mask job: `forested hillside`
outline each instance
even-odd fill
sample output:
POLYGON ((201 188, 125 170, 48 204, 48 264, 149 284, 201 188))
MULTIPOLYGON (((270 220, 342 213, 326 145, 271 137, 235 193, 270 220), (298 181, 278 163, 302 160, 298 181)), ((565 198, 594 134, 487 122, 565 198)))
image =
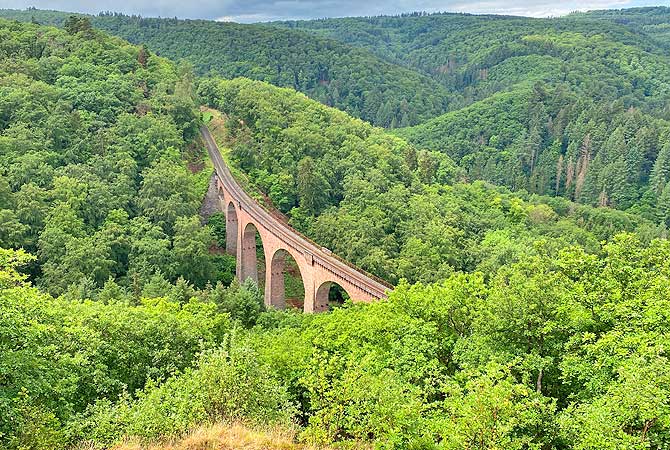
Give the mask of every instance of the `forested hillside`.
POLYGON ((464 170, 469 179, 482 179, 517 190, 523 189, 533 193, 563 196, 581 203, 630 209, 652 220, 669 221, 666 204, 670 194, 666 178, 670 84, 670 53, 659 32, 670 20, 667 7, 578 14, 558 19, 536 19, 445 14, 396 17, 333 19, 280 24, 295 29, 308 30, 375 51, 378 55, 428 74, 462 96, 464 107, 398 134, 422 148, 446 152, 464 170))
POLYGON ((590 255, 577 248, 566 249, 557 257, 538 255, 487 274, 454 274, 432 286, 401 284, 386 302, 353 306, 317 316, 273 312, 260 314, 255 328, 246 331, 216 311, 215 297, 197 297, 180 308, 174 301, 160 300, 140 306, 51 299, 22 284, 13 270, 18 258, 3 253, 0 292, 3 314, 0 319, 3 346, 0 361, 2 371, 3 445, 9 448, 54 449, 79 441, 84 448, 104 448, 128 435, 143 442, 183 435, 189 428, 219 420, 241 420, 254 427, 289 427, 296 422, 301 440, 317 444, 338 443, 360 448, 376 443, 387 448, 546 448, 550 449, 661 448, 670 441, 667 412, 669 367, 663 348, 667 347, 668 269, 670 250, 665 240, 642 246, 633 236, 621 235, 603 249, 601 256, 590 255), (130 380, 144 380, 148 375, 151 380, 138 394, 115 394, 134 387, 130 380), (178 370, 196 351, 202 351, 194 368, 178 370), (101 398, 82 412, 82 406, 96 397, 101 398))
MULTIPOLYGON (((157 19, 108 14, 89 17, 95 27, 138 44, 145 44, 151 51, 170 58, 188 60, 199 75, 214 74, 229 78, 240 76, 266 81, 276 85, 296 89, 325 104, 336 107, 383 127, 395 127, 413 125, 440 114, 447 109, 449 92, 438 83, 422 74, 382 60, 365 50, 345 45, 330 39, 320 38, 301 32, 260 26, 197 20, 157 19)), ((70 14, 60 12, 36 10, 20 11, 0 10, 0 17, 62 26, 70 14)))
POLYGON ((635 30, 641 32, 654 39, 657 44, 670 50, 670 8, 659 6, 657 7, 629 8, 630 9, 608 10, 591 11, 584 13, 574 13, 575 17, 585 16, 590 19, 600 19, 622 24, 635 30))
POLYGON ((64 428, 92 402, 141 389, 150 378, 156 382, 190 366, 201 351, 218 346, 231 326, 231 317, 246 317, 231 310, 232 299, 247 312, 261 309, 256 288, 226 287, 216 281, 230 282, 230 258, 208 252, 216 233, 202 226, 198 212, 211 172, 203 169, 202 149, 193 142, 198 124, 191 92, 191 73, 128 43, 93 30, 86 21, 71 21, 70 31, 0 20, 0 248, 0 313, 0 447, 12 449, 63 449, 68 439, 64 428), (208 303, 196 302, 194 287, 208 285, 212 296, 208 303), (25 287, 26 276, 16 272, 20 267, 41 290, 25 287))
POLYGON ((394 282, 402 278, 412 281, 437 281, 453 271, 469 271, 486 266, 494 267, 537 250, 527 242, 540 240, 552 251, 574 243, 596 252, 600 242, 619 232, 638 230, 645 239, 665 235, 665 226, 657 227, 643 218, 611 209, 581 206, 562 199, 514 193, 484 183, 464 184, 464 174, 449 158, 440 152, 418 151, 406 142, 334 109, 328 108, 295 93, 259 82, 241 79, 229 81, 208 80, 199 82, 198 91, 202 100, 228 115, 226 144, 231 147, 231 157, 270 198, 274 205, 289 215, 293 225, 335 252, 376 275, 394 282))
MULTIPOLYGON (((669 201, 667 145, 670 113, 670 50, 662 32, 670 22, 668 8, 642 8, 629 10, 583 13, 552 19, 454 14, 413 14, 395 17, 351 18, 277 23, 251 26, 200 21, 180 21, 172 19, 148 19, 108 14, 92 17, 95 25, 169 55, 188 58, 202 74, 213 69, 226 78, 240 75, 298 89, 325 104, 335 106, 377 125, 393 128, 419 124, 398 133, 420 148, 447 153, 462 170, 467 181, 480 179, 518 191, 557 196, 588 205, 605 205, 639 214, 651 221, 670 223, 669 201), (445 111, 445 115, 426 121, 445 111)), ((61 24, 67 14, 44 11, 3 11, 4 16, 61 24)))
MULTIPOLYGON (((421 71, 430 75, 454 90, 461 90, 480 81, 485 81, 486 69, 490 69, 511 58, 529 56, 533 53, 549 52, 549 48, 542 48, 541 43, 527 43, 524 38, 535 35, 551 35, 569 32, 591 36, 600 36, 605 40, 636 47, 654 53, 664 53, 665 47, 649 39, 640 27, 622 25, 616 20, 603 20, 598 17, 615 17, 615 13, 607 11, 572 15, 565 17, 542 19, 508 16, 455 14, 451 13, 437 14, 418 13, 394 16, 340 18, 304 21, 275 22, 269 25, 311 32, 366 49, 384 58, 421 71)), ((641 22, 647 19, 656 23, 668 22, 668 8, 626 9, 620 13, 622 17, 635 17, 641 22)), ((534 64, 519 64, 523 71, 506 73, 508 77, 515 75, 522 80, 529 73, 546 72, 546 68, 538 67, 534 64)), ((498 80, 505 87, 517 80, 511 79, 498 80)), ((558 64, 557 71, 565 70, 558 64)))
MULTIPOLYGON (((258 447, 289 449, 295 443, 343 448, 432 449, 661 449, 670 446, 670 367, 667 356, 670 302, 670 251, 662 204, 638 200, 667 191, 666 153, 670 154, 664 108, 666 75, 646 73, 652 62, 665 71, 663 51, 652 43, 643 48, 633 28, 618 28, 626 42, 579 33, 534 37, 562 61, 594 59, 603 81, 579 71, 573 79, 520 81, 424 125, 392 134, 289 89, 250 79, 197 78, 185 67, 92 28, 88 18, 72 17, 60 28, 0 20, 0 448, 11 450, 106 449, 130 442, 143 446, 201 448, 219 444, 218 437, 188 432, 199 429, 232 430, 289 438, 258 447), (221 254, 226 221, 216 214, 204 225, 198 212, 212 171, 196 132, 205 121, 212 128, 235 172, 289 217, 291 224, 325 247, 396 284, 388 299, 369 304, 347 302, 323 315, 266 309, 257 285, 231 279, 231 258, 221 254), (558 193, 526 188, 552 147, 565 174, 574 146, 580 150, 580 169, 572 171, 571 192, 558 180, 558 193), (591 173, 608 174, 622 190, 601 190, 597 207, 559 197, 600 190, 588 180, 591 173), (475 179, 476 160, 485 151, 501 156, 497 182, 519 191, 475 179), (514 171, 513 149, 531 149, 531 172, 514 171), (434 148, 431 141, 446 129, 457 138, 434 148), (514 140, 529 133, 541 137, 530 147, 514 140), (609 207, 613 199, 631 201, 625 212, 609 207), (639 168, 639 183, 629 183, 629 167, 639 168), (623 54, 631 57, 613 66, 609 56, 623 54)), ((240 434, 230 447, 247 448, 240 434)))
POLYGON ((198 211, 211 173, 207 170, 194 174, 202 168, 202 148, 193 144, 198 124, 191 95, 192 74, 139 48, 95 31, 84 21, 74 23, 71 33, 50 28, 1 21, 0 49, 0 172, 0 247, 23 248, 40 257, 31 272, 38 285, 50 293, 61 294, 73 289, 81 292, 102 287, 109 279, 129 285, 138 299, 145 284, 156 275, 175 282, 181 276, 200 286, 215 280, 224 262, 217 262, 207 253, 212 237, 210 230, 200 230, 198 211))

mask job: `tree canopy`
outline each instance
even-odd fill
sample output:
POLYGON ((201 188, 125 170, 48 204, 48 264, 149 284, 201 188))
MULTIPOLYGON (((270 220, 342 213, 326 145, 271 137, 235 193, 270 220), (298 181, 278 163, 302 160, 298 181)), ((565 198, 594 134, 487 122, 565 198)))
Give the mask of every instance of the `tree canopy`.
POLYGON ((65 30, 0 20, 1 49, 0 87, 0 245, 6 248, 23 248, 39 257, 29 270, 37 285, 53 294, 63 294, 85 282, 101 289, 110 278, 131 290, 138 300, 144 283, 159 272, 172 282, 182 276, 201 286, 216 281, 221 259, 208 253, 214 239, 209 229, 192 233, 192 223, 200 224, 198 212, 210 174, 208 170, 193 174, 186 163, 202 161, 204 151, 194 140, 198 121, 191 91, 192 78, 187 69, 95 30, 81 18, 74 18, 65 30))
MULTIPOLYGON (((191 63, 198 74, 232 78, 241 76, 295 89, 325 104, 336 107, 380 126, 393 127, 413 125, 445 112, 449 94, 444 87, 426 75, 383 60, 366 50, 352 47, 331 39, 317 37, 303 32, 256 25, 245 25, 212 21, 147 18, 102 12, 99 16, 73 16, 87 18, 93 26, 138 44, 145 44, 152 52, 174 59, 183 59, 191 63)), ((26 11, 0 10, 0 17, 65 26, 70 14, 52 11, 30 10, 26 11)))
MULTIPOLYGON (((70 448, 103 449, 134 440, 146 445, 175 441, 203 425, 239 423, 254 429, 291 430, 301 444, 342 448, 429 449, 663 449, 670 445, 668 338, 670 302, 670 149, 667 121, 667 50, 663 45, 664 8, 581 15, 549 20, 440 14, 331 20, 241 27, 168 19, 141 19, 109 14, 94 17, 32 10, 2 13, 58 22, 62 28, 0 20, 0 448, 11 450, 70 448), (136 46, 96 29, 99 23, 115 24, 134 34, 139 26, 185 31, 183 47, 196 30, 237 30, 241 36, 293 37, 308 50, 325 45, 359 63, 386 60, 398 76, 413 70, 449 96, 445 115, 392 133, 368 121, 393 128, 403 96, 392 91, 372 116, 356 117, 323 104, 305 85, 286 88, 247 78, 197 77, 188 65, 159 57, 151 44, 136 46), (367 305, 348 300, 323 315, 265 308, 261 285, 233 279, 235 258, 225 254, 226 217, 206 212, 212 170, 197 133, 203 123, 211 128, 233 173, 255 199, 286 214, 291 225, 335 253, 396 285, 387 298, 367 305), (443 53, 446 45, 455 45, 459 59, 443 53), (357 54, 348 45, 371 47, 357 54)), ((286 271, 287 286, 301 293, 296 274, 286 271)), ((249 67, 267 69, 252 48, 249 67)), ((231 61, 245 57, 231 50, 231 61)))

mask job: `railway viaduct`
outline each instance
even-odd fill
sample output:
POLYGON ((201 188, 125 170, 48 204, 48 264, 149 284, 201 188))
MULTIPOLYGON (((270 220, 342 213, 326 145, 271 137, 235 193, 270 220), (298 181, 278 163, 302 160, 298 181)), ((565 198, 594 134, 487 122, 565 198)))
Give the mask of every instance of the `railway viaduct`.
POLYGON ((258 283, 256 244, 256 231, 260 235, 265 259, 265 304, 282 310, 285 306, 284 268, 286 255, 290 255, 296 262, 302 278, 305 292, 304 311, 312 313, 328 310, 328 295, 332 284, 336 283, 355 301, 369 302, 386 297, 392 286, 368 274, 339 258, 326 249, 319 246, 293 229, 275 213, 268 211, 246 193, 236 181, 225 163, 211 134, 206 127, 201 127, 201 133, 216 171, 219 201, 226 218, 226 252, 236 256, 236 276, 241 282, 249 278, 258 283))

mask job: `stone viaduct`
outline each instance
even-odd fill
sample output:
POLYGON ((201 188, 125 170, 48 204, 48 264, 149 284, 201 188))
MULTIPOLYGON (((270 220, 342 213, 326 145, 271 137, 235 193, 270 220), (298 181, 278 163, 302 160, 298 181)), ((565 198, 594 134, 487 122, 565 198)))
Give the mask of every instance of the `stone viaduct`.
POLYGON ((305 292, 304 311, 310 313, 328 310, 328 294, 333 283, 339 285, 352 300, 367 302, 386 297, 392 286, 366 273, 332 254, 328 249, 319 246, 293 229, 275 212, 268 211, 246 193, 235 180, 224 161, 214 140, 207 128, 202 126, 201 132, 217 175, 217 187, 221 208, 226 218, 226 251, 236 257, 236 275, 239 280, 251 279, 258 283, 256 244, 256 231, 260 235, 265 259, 265 304, 280 309, 285 307, 284 269, 286 254, 290 255, 297 263, 303 282, 305 292))

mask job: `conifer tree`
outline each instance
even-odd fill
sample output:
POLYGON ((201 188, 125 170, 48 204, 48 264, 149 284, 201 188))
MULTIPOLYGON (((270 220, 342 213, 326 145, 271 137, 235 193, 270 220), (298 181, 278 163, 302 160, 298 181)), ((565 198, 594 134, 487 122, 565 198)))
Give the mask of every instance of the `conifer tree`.
POLYGON ((658 194, 661 194, 670 176, 670 141, 662 146, 654 165, 650 177, 650 188, 658 194))

